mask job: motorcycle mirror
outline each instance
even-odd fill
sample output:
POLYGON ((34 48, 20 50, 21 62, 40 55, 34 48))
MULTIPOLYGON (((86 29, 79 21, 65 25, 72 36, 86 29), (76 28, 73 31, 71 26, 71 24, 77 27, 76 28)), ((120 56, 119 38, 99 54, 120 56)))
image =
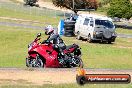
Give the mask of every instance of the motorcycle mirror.
POLYGON ((37 37, 40 37, 41 35, 41 33, 39 33, 38 32, 37 37))

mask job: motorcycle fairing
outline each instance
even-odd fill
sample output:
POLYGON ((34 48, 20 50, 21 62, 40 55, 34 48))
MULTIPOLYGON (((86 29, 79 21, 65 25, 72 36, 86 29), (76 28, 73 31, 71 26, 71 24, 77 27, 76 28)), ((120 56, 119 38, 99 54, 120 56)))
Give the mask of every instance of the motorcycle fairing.
MULTIPOLYGON (((53 49, 51 44, 49 45, 45 45, 43 44, 33 49, 32 51, 36 52, 42 56, 43 57, 45 58, 42 58, 46 60, 46 67, 59 67, 59 64, 57 56, 58 56, 58 53, 54 50, 53 49)), ((33 56, 35 56, 34 54, 33 56)))

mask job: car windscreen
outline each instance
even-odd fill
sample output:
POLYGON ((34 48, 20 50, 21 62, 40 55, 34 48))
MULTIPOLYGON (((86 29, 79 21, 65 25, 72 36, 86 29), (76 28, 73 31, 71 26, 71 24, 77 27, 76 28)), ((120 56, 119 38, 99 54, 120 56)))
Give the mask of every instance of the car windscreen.
POLYGON ((108 28, 113 28, 114 26, 112 22, 107 20, 95 20, 95 25, 101 25, 108 28))

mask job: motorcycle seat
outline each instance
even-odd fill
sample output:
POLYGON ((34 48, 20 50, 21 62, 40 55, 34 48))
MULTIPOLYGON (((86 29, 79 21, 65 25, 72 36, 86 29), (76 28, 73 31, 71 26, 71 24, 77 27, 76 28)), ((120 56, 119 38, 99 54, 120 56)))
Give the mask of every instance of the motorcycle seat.
POLYGON ((66 45, 66 50, 68 50, 74 46, 72 45, 68 45, 67 47, 66 45))
POLYGON ((66 50, 64 49, 69 50, 71 48, 75 48, 73 47, 77 48, 78 46, 74 44, 73 45, 69 45, 67 46, 61 47, 62 50, 66 50))

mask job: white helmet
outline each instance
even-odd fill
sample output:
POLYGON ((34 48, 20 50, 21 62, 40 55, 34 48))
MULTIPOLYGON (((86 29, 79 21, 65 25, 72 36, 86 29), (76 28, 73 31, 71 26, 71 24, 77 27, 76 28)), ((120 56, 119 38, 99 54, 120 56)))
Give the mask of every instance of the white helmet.
POLYGON ((50 25, 49 25, 44 29, 47 30, 47 34, 49 34, 53 32, 54 30, 54 28, 50 25))

